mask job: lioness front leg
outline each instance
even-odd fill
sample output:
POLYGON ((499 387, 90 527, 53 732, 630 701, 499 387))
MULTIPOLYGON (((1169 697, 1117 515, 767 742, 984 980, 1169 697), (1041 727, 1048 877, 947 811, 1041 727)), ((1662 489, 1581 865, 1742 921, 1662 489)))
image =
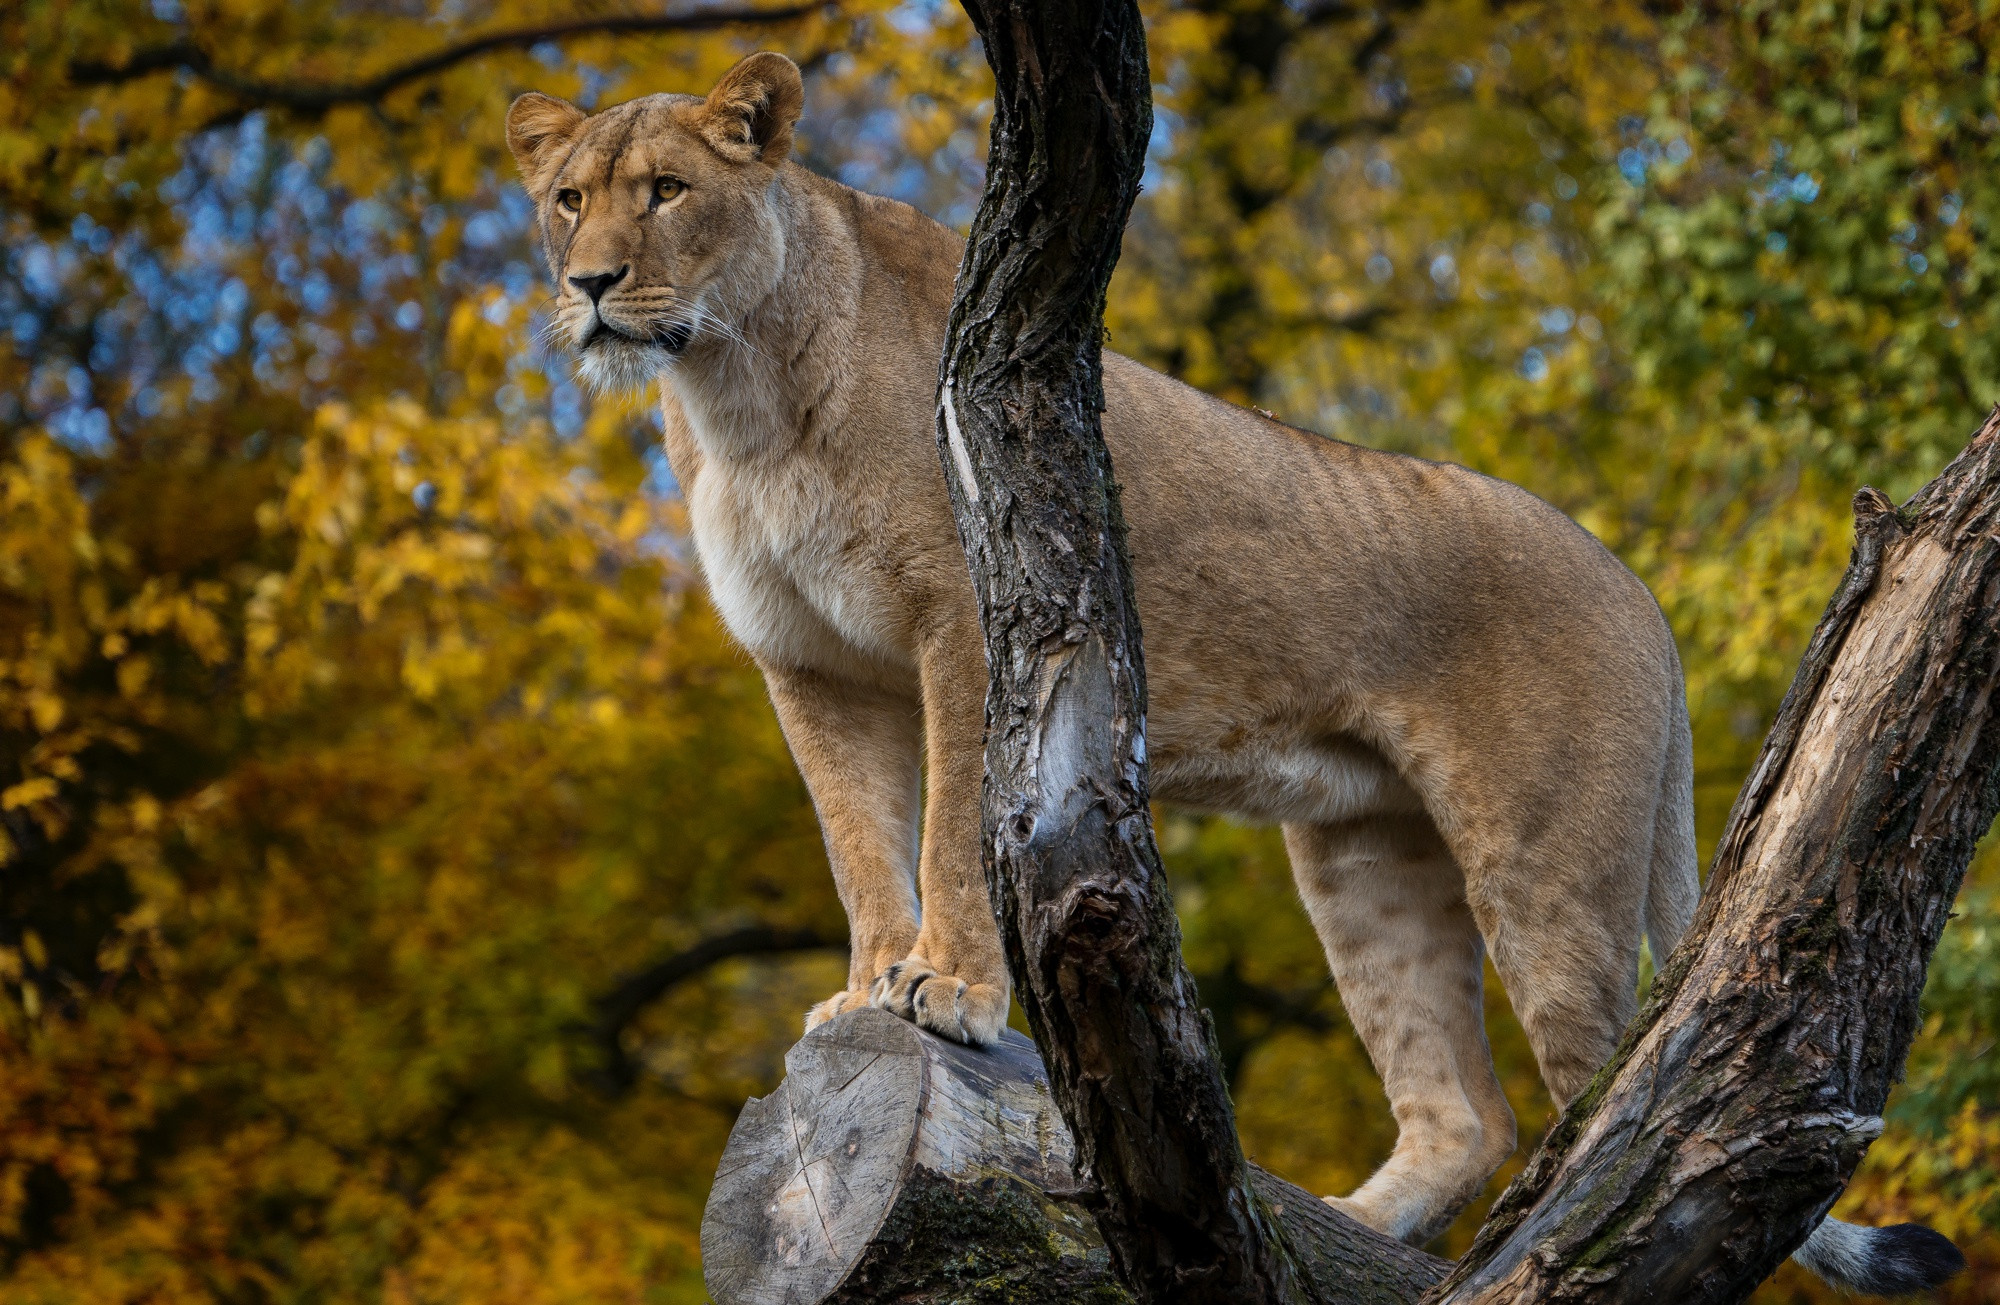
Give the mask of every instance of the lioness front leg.
POLYGON ((949 1038, 980 1047, 996 1041, 1006 1024, 1010 992, 1008 973, 985 882, 980 847, 984 701, 987 679, 981 630, 969 617, 927 644, 920 661, 923 691, 927 782, 919 876, 923 901, 922 928, 909 954, 878 977, 871 992, 874 1004, 949 1038))
POLYGON ((810 673, 765 666, 766 683, 788 743, 814 802, 839 896, 849 920, 850 962, 847 988, 814 1006, 806 1015, 807 1030, 841 1013, 868 1005, 871 980, 909 952, 917 935, 917 910, 911 861, 918 807, 920 728, 918 704, 907 697, 810 673))

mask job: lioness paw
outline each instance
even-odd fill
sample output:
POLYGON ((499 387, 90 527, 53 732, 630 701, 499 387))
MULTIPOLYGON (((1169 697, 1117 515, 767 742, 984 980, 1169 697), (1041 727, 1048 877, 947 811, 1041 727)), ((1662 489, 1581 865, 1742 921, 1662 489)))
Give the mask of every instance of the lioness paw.
POLYGON ((939 1035, 971 1046, 987 1046, 997 1041, 1005 1025, 1008 1003, 1007 989, 996 985, 970 982, 955 976, 939 975, 928 962, 915 956, 892 965, 875 980, 870 993, 871 1003, 939 1035))
POLYGON ((1420 1246, 1445 1229, 1463 1201, 1440 1204, 1434 1199, 1411 1199, 1406 1195, 1400 1202, 1377 1194, 1374 1200, 1365 1186, 1349 1197, 1326 1196, 1322 1198, 1328 1206, 1354 1220, 1390 1237, 1420 1246))
POLYGON ((848 1011, 866 1008, 871 1004, 867 992, 842 991, 810 1008, 805 1017, 805 1028, 807 1032, 843 1013, 848 1011))

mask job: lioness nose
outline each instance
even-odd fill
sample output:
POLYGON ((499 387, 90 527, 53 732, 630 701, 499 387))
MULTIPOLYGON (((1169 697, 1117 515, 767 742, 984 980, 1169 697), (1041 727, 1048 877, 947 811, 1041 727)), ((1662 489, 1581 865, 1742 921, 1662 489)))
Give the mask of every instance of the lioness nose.
POLYGON ((597 302, 606 290, 623 280, 629 271, 629 264, 614 272, 579 275, 572 275, 567 278, 570 283, 589 295, 593 303, 597 302))

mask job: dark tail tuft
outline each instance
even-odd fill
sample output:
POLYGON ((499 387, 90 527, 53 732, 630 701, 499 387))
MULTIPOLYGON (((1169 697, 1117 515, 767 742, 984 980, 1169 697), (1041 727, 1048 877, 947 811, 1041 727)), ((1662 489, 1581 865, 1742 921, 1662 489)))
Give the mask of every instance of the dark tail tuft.
POLYGON ((1965 1269, 1965 1257, 1951 1240, 1921 1224, 1905 1223, 1876 1229, 1875 1244, 1890 1286, 1880 1290, 1884 1295, 1936 1288, 1965 1269))
POLYGON ((1811 1272, 1843 1290, 1879 1296, 1894 1296, 1935 1289, 1965 1268, 1964 1256, 1949 1239, 1920 1224, 1907 1223, 1881 1228, 1866 1228, 1827 1218, 1792 1257, 1811 1272))

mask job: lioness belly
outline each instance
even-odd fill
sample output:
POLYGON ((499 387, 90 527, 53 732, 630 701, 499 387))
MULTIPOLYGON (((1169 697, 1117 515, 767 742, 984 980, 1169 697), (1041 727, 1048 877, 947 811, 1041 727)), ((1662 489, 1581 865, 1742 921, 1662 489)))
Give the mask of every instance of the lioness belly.
POLYGON ((1198 751, 1164 750, 1156 756, 1152 776, 1156 796, 1200 809, 1236 815, 1259 821, 1332 824, 1372 815, 1421 813, 1421 799, 1378 753, 1358 741, 1338 738, 1308 742, 1292 741, 1198 751))

